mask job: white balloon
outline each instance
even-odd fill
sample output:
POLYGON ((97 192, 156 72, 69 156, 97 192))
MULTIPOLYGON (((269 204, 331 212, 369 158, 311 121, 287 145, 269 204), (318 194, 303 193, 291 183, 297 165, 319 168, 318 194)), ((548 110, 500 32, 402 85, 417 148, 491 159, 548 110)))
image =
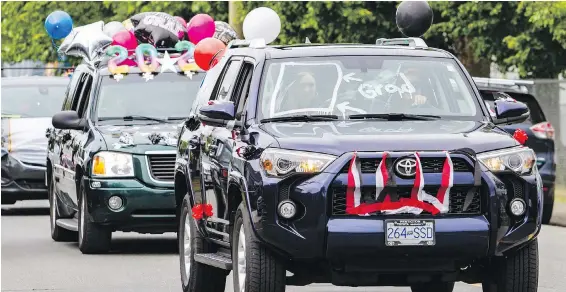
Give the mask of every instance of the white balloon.
POLYGON ((114 34, 122 30, 127 30, 124 25, 120 22, 116 21, 112 21, 104 25, 104 27, 103 31, 107 36, 112 37, 113 37, 114 34))
POLYGON ((243 23, 243 32, 245 40, 260 39, 264 39, 267 45, 272 42, 279 36, 281 28, 281 22, 277 13, 272 9, 265 7, 259 7, 249 12, 246 16, 243 23))

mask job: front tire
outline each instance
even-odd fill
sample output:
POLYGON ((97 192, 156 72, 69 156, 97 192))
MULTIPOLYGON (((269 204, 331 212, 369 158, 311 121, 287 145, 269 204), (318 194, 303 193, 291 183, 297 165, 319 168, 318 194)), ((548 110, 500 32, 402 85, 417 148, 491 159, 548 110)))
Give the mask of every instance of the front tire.
POLYGON ((267 249, 258 241, 253 232, 251 224, 248 219, 244 216, 245 208, 242 202, 237 210, 232 238, 232 253, 234 288, 242 292, 281 292, 285 291, 286 281, 286 270, 279 260, 267 249))
POLYGON ((183 292, 198 292, 202 291, 213 292, 222 292, 225 290, 226 278, 226 271, 194 261, 194 253, 211 253, 215 252, 214 247, 202 237, 196 228, 195 221, 192 217, 192 211, 187 197, 185 195, 182 205, 180 215, 180 220, 178 236, 181 279, 183 292))
POLYGON ((87 199, 83 181, 82 180, 78 191, 79 197, 79 250, 84 254, 92 254, 105 253, 110 250, 112 232, 108 227, 100 225, 90 221, 87 205, 87 199))
POLYGON ((77 232, 66 229, 57 225, 56 221, 61 218, 59 217, 58 208, 59 201, 55 192, 55 181, 52 174, 51 179, 49 183, 48 195, 50 208, 50 222, 51 236, 54 241, 59 242, 70 242, 77 241, 77 232))
POLYGON ((491 277, 485 280, 482 287, 484 292, 536 292, 538 288, 539 264, 538 245, 537 239, 535 239, 526 246, 503 259, 495 263, 494 268, 490 272, 491 277))
POLYGON ((453 282, 429 282, 427 283, 419 284, 411 286, 411 291, 414 292, 452 292, 454 289, 455 283, 453 282))

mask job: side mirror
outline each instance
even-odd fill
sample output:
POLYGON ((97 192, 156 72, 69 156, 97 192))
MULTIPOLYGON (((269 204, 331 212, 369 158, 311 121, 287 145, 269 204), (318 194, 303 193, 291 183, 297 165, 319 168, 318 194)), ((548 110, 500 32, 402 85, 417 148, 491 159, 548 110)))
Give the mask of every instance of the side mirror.
POLYGON ((520 123, 528 119, 530 115, 529 109, 525 103, 519 102, 512 99, 497 99, 494 104, 495 104, 495 113, 494 124, 507 124, 520 123))
POLYGON ((198 116, 201 121, 214 125, 219 126, 223 126, 227 125, 229 121, 234 121, 235 117, 235 108, 233 102, 213 102, 200 108, 198 116))
POLYGON ((52 118, 52 124, 54 128, 59 129, 65 129, 84 130, 87 124, 85 119, 81 119, 76 111, 67 110, 69 111, 62 111, 55 114, 52 118))

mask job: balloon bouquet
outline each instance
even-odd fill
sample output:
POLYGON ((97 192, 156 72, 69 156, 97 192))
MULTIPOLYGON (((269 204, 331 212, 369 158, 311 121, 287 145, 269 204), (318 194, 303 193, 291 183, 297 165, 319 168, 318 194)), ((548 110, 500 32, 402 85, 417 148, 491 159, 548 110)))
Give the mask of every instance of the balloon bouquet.
MULTIPOLYGON (((45 22, 45 28, 50 37, 54 40, 64 39, 62 43, 58 48, 53 41, 58 53, 73 56, 81 57, 89 63, 95 62, 105 55, 112 58, 108 61, 108 68, 115 80, 119 81, 130 71, 130 67, 136 66, 140 68, 146 81, 153 79, 153 74, 161 64, 161 71, 170 70, 177 72, 174 65, 177 64, 179 68, 187 77, 192 78, 194 72, 200 70, 207 71, 214 67, 224 55, 231 41, 238 39, 238 35, 232 27, 225 22, 215 20, 208 14, 198 14, 191 18, 188 24, 183 18, 160 12, 146 12, 137 14, 122 22, 112 21, 105 24, 101 21, 78 27, 73 27, 73 21, 70 15, 63 11, 54 11, 47 18, 45 22), (174 51, 179 57, 172 59, 168 51, 174 51), (159 58, 158 50, 165 51, 163 58, 159 58)), ((265 40, 266 44, 274 41, 279 34, 281 27, 280 19, 276 12, 266 7, 262 7, 252 10, 246 17, 243 24, 244 35, 247 40, 260 38, 265 40)))

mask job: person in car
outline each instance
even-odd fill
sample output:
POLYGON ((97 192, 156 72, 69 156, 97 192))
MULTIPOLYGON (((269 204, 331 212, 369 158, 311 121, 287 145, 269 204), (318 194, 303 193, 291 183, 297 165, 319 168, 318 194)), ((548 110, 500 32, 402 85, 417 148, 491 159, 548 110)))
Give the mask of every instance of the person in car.
POLYGON ((286 111, 314 107, 320 107, 320 101, 316 100, 317 97, 316 82, 314 75, 309 72, 304 71, 298 73, 296 78, 283 90, 283 92, 276 101, 276 112, 286 111))

